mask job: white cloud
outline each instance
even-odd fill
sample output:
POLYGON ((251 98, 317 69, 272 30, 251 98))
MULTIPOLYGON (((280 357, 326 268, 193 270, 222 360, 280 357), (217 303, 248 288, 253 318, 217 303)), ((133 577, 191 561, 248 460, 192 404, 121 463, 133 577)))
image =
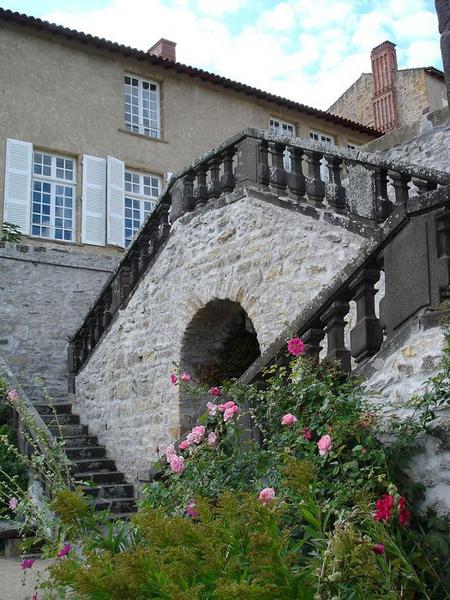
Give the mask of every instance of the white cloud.
POLYGON ((247 8, 257 6, 250 0, 143 0, 112 0, 107 7, 83 13, 55 12, 44 17, 57 23, 146 50, 162 36, 177 42, 177 57, 180 61, 319 108, 327 108, 364 72, 370 71, 370 49, 387 39, 399 42, 398 52, 400 68, 435 64, 440 55, 436 18, 424 0, 380 0, 363 4, 357 0, 283 0, 256 13, 249 24, 247 8), (360 13, 362 4, 368 8, 365 13, 360 13), (240 21, 243 12, 247 20, 240 21))

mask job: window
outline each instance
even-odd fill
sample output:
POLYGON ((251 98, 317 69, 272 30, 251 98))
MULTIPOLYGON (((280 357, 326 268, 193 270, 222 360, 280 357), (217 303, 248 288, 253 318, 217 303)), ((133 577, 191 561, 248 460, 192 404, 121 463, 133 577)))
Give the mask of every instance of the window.
POLYGON ((74 159, 58 156, 36 151, 33 155, 32 206, 31 215, 31 234, 35 236, 60 240, 73 241, 74 230, 75 188, 75 163, 74 159))
MULTIPOLYGON (((295 125, 285 122, 271 118, 270 121, 270 130, 275 133, 285 135, 295 136, 295 125)), ((291 170, 290 159, 288 150, 286 149, 283 154, 283 162, 284 168, 288 173, 291 170)))
MULTIPOLYGON (((310 138, 316 141, 333 145, 335 144, 334 140, 331 136, 315 131, 310 131, 310 138)), ((322 180, 325 182, 329 182, 330 179, 328 167, 325 159, 321 159, 321 166, 320 171, 322 180)))
POLYGON ((130 131, 151 137, 160 138, 160 88, 158 83, 137 78, 129 75, 125 75, 124 80, 124 111, 125 127, 130 131))
POLYGON ((141 173, 129 170, 125 170, 125 246, 128 246, 137 232, 140 228, 146 217, 155 208, 157 199, 160 193, 161 187, 161 179, 157 176, 149 174, 141 173))
POLYGON ((290 135, 295 136, 295 125, 291 123, 285 122, 276 119, 270 118, 270 129, 275 133, 286 135, 290 135))

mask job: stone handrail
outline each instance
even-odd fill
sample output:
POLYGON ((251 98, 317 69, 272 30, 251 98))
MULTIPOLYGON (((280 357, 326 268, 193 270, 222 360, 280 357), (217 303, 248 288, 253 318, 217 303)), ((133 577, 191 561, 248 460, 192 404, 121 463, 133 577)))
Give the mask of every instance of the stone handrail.
POLYGON ((320 343, 326 334, 327 342, 327 359, 338 361, 343 370, 349 373, 352 369, 352 358, 358 367, 378 352, 394 335, 403 324, 425 307, 435 309, 450 298, 450 185, 435 192, 431 192, 408 206, 398 207, 386 223, 368 242, 363 252, 350 263, 306 305, 297 317, 244 373, 239 380, 241 384, 249 384, 261 378, 262 370, 274 364, 282 364, 287 361, 286 342, 290 337, 301 337, 305 344, 305 354, 317 361, 322 348, 320 343), (426 254, 413 271, 405 271, 405 254, 398 256, 398 248, 409 240, 416 240, 416 246, 408 246, 405 252, 413 258, 419 247, 424 248, 426 254), (380 305, 380 317, 376 315, 374 298, 376 293, 375 284, 379 281, 382 269, 385 273, 385 295, 380 305), (349 313, 351 300, 356 303, 356 323, 350 332, 348 348, 345 334, 346 318, 349 313), (405 298, 415 287, 422 291, 427 284, 429 295, 419 294, 411 300, 405 298), (399 315, 394 307, 408 301, 407 309, 399 315))
POLYGON ((56 445, 56 440, 34 405, 18 381, 13 372, 4 360, 0 356, 0 375, 4 377, 8 382, 11 389, 16 389, 27 414, 34 422, 35 428, 29 428, 24 422, 20 407, 17 407, 15 411, 16 416, 17 428, 20 431, 24 426, 27 430, 28 434, 33 438, 34 442, 41 452, 45 455, 47 454, 48 446, 52 446, 56 445), (39 432, 46 438, 48 444, 43 444, 40 437, 39 432))
POLYGON ((395 206, 404 206, 414 201, 414 197, 450 183, 450 174, 433 169, 392 161, 357 150, 350 150, 299 138, 278 135, 264 130, 246 129, 194 162, 174 177, 160 198, 154 211, 150 214, 114 272, 107 281, 77 332, 69 341, 69 390, 73 391, 75 375, 87 360, 118 310, 126 304, 132 292, 168 239, 172 222, 184 214, 212 205, 215 199, 224 194, 233 193, 238 196, 245 187, 253 187, 289 198, 290 203, 334 212, 355 221, 375 228, 384 223, 392 213, 395 206))

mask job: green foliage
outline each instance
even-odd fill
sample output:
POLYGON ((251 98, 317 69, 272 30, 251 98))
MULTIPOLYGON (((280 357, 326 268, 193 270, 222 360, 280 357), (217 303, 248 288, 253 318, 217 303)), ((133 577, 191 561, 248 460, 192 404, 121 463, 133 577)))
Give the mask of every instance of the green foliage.
POLYGON ((4 222, 0 228, 0 241, 13 242, 18 242, 21 238, 20 227, 12 223, 4 222))

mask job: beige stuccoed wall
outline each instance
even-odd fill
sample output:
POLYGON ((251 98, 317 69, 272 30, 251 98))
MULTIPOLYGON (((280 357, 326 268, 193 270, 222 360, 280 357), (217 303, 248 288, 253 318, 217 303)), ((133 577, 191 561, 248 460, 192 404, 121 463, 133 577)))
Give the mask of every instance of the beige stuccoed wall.
POLYGON ((156 447, 163 448, 180 434, 180 401, 177 388, 170 385, 169 376, 173 361, 179 363, 183 335, 192 318, 212 299, 228 299, 239 303, 253 322, 261 349, 265 349, 286 327, 306 302, 310 301, 360 250, 365 239, 345 229, 274 205, 251 195, 231 204, 216 208, 199 210, 176 221, 167 244, 152 267, 76 378, 76 397, 74 411, 80 413, 82 422, 88 423, 91 432, 97 434, 121 469, 132 478, 147 468, 156 455, 156 447))
MULTIPOLYGON (((32 29, 2 23, 0 27, 0 197, 3 198, 5 147, 7 137, 29 141, 39 148, 78 157, 78 196, 81 192, 81 155, 85 153, 105 157, 109 154, 124 160, 127 166, 160 174, 175 171, 245 127, 268 128, 270 116, 294 122, 298 135, 308 137, 310 128, 335 136, 337 143, 346 145, 348 139, 358 144, 368 141, 369 136, 293 110, 289 110, 207 82, 113 53, 42 33, 34 33, 32 29), (126 72, 161 82, 162 140, 156 140, 126 132, 123 121, 123 77, 126 72)), ((78 197, 78 235, 81 220, 80 201, 78 197)))

